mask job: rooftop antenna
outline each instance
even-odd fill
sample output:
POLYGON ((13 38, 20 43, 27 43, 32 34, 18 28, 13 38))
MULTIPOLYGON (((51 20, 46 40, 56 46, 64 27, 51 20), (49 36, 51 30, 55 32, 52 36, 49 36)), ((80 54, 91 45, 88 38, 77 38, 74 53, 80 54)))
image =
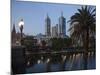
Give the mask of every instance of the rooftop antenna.
POLYGON ((47 19, 49 17, 47 12, 47 19))
POLYGON ((63 11, 61 11, 61 16, 63 16, 63 11))

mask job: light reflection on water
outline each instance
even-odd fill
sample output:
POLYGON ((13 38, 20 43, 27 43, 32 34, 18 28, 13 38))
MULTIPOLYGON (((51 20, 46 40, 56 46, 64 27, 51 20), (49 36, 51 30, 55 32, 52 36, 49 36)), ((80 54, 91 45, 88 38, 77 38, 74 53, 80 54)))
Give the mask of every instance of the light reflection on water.
MULTIPOLYGON (((77 70, 82 70, 83 68, 83 64, 84 66, 83 61, 83 54, 75 54, 77 55, 74 54, 72 55, 70 55, 68 59, 67 57, 63 55, 60 57, 62 57, 61 61, 64 63, 48 63, 51 61, 50 58, 48 58, 44 61, 43 62, 43 57, 40 57, 42 58, 38 60, 37 63, 38 64, 35 64, 32 66, 26 69, 27 74, 28 73, 32 73, 37 72, 35 73, 40 72, 47 72, 48 70, 51 71, 59 71, 66 70, 64 71, 77 70)), ((94 54, 95 53, 88 53, 88 63, 87 68, 90 69, 95 69, 96 61, 95 63, 96 60, 94 54)))
POLYGON ((40 64, 41 62, 41 60, 39 60, 38 59, 37 64, 40 64))

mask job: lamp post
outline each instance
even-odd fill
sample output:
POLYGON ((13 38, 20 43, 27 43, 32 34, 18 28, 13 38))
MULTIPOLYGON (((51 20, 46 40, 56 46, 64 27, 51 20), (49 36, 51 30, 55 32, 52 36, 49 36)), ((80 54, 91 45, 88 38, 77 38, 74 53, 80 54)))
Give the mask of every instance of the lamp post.
POLYGON ((20 30, 21 34, 20 37, 21 35, 21 41, 20 42, 22 46, 22 42, 23 34, 23 29, 24 23, 23 19, 21 19, 18 25, 19 25, 20 30))

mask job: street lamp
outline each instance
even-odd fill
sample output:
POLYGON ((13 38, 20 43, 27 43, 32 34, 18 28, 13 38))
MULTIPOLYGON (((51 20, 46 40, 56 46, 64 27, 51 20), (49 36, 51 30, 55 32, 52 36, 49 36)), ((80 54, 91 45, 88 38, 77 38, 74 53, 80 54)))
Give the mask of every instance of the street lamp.
POLYGON ((23 19, 21 19, 18 25, 19 25, 20 30, 21 34, 21 42, 20 40, 21 44, 22 46, 22 41, 23 35, 22 37, 23 33, 23 29, 24 23, 23 19))

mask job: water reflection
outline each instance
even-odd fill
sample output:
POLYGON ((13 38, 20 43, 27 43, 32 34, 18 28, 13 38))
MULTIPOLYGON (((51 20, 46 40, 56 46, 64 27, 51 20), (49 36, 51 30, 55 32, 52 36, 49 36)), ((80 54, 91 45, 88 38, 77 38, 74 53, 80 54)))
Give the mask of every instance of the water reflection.
POLYGON ((50 58, 47 58, 46 64, 47 63, 49 63, 50 62, 50 58))
MULTIPOLYGON (((32 66, 27 68, 26 71, 27 73, 42 72, 58 71, 63 71, 78 70, 83 70, 84 68, 84 62, 83 64, 84 60, 83 57, 83 53, 79 53, 77 54, 65 55, 61 55, 56 57, 52 56, 51 58, 49 57, 47 57, 41 56, 40 59, 37 60, 37 63, 33 64, 32 66), (60 61, 58 62, 59 59, 57 58, 61 57, 60 61)), ((87 64, 87 69, 95 69, 95 63, 96 65, 95 59, 96 61, 95 57, 95 53, 94 52, 89 52, 88 55, 87 59, 88 57, 87 64)), ((29 61, 28 64, 30 64, 29 61)))
POLYGON ((43 61, 39 60, 38 59, 37 64, 39 64, 43 61))

